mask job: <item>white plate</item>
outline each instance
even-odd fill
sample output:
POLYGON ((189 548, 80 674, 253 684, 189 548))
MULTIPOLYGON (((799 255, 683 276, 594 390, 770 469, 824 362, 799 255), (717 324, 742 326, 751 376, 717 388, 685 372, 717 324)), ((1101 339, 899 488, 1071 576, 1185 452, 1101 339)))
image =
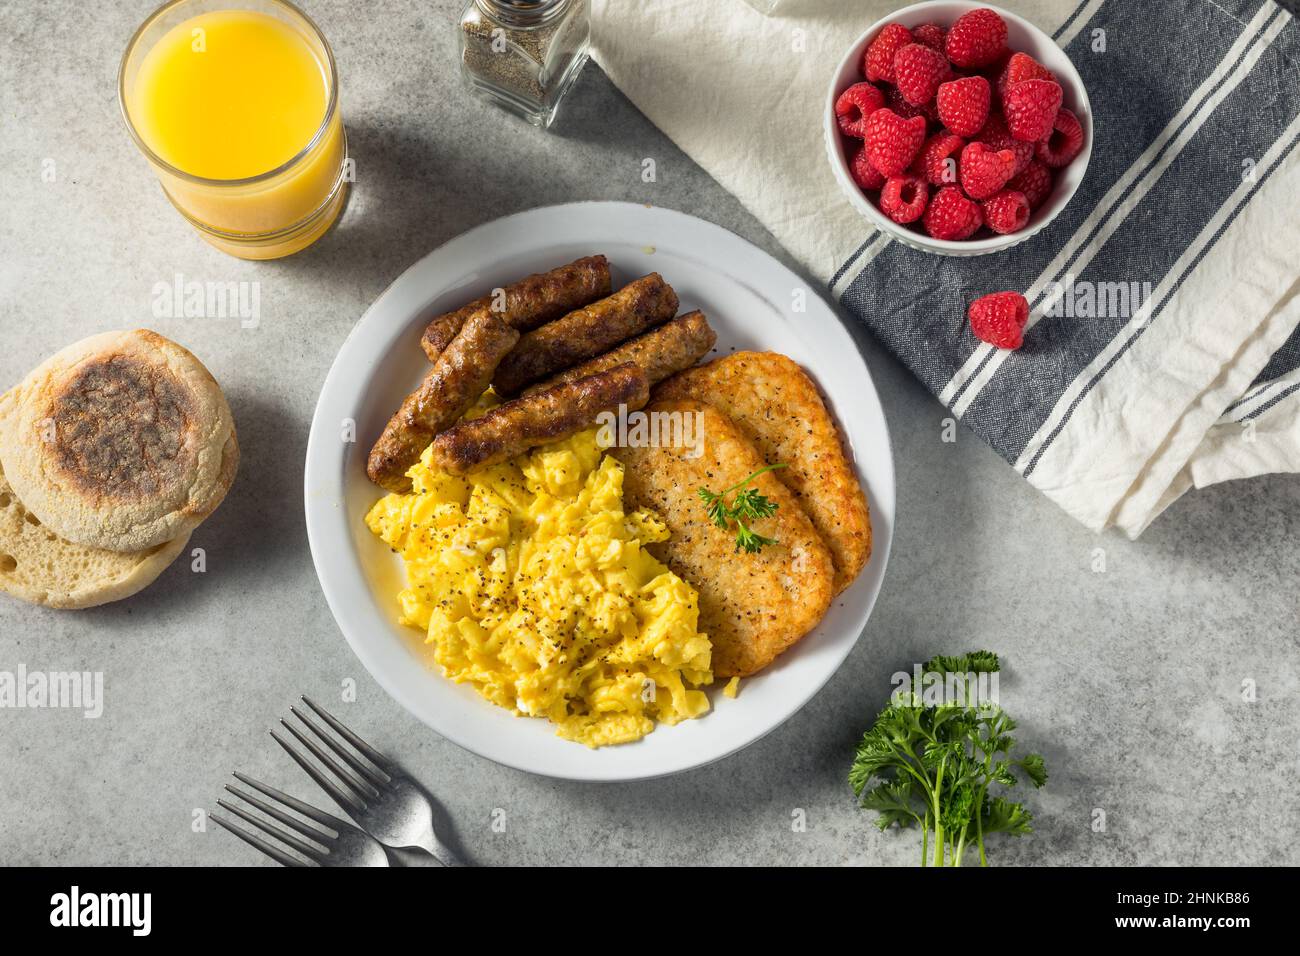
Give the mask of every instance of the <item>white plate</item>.
POLYGON ((516 769, 559 778, 608 781, 649 778, 700 766, 743 748, 787 720, 825 684, 861 635, 880 588, 889 552, 895 505, 894 469, 885 419, 867 368, 848 332, 820 297, 772 257, 720 227, 672 210, 627 203, 578 203, 531 210, 480 226, 439 247, 405 272, 371 306, 344 343, 326 379, 313 420, 306 459, 305 506, 311 550, 322 587, 337 623, 364 666, 394 699, 435 731, 468 750, 516 769), (365 527, 363 516, 381 493, 364 475, 365 454, 392 412, 429 367, 419 346, 423 315, 457 307, 497 286, 596 252, 609 256, 616 285, 656 270, 678 291, 682 312, 701 308, 718 334, 718 353, 742 349, 779 350, 799 362, 818 382, 849 439, 871 506, 875 550, 867 568, 814 631, 762 673, 743 681, 734 701, 713 690, 713 712, 673 727, 661 726, 640 742, 595 750, 555 737, 553 724, 541 719, 518 717, 487 702, 468 686, 450 683, 429 661, 418 631, 398 626, 395 596, 404 581, 400 560, 365 527), (343 441, 348 420, 355 421, 357 441, 343 441))

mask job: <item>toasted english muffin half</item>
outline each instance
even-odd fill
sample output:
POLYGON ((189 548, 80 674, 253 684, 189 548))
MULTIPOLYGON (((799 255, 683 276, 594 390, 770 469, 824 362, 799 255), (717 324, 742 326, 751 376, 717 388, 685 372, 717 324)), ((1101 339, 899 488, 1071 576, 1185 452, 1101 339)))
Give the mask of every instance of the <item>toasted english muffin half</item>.
POLYGON ((226 399, 210 373, 187 349, 147 329, 98 334, 69 346, 45 361, 0 399, 0 460, 7 480, 27 510, 55 534, 73 544, 122 552, 145 551, 188 534, 217 507, 233 482, 239 456, 233 421, 226 399))
POLYGON ((87 608, 127 598, 153 582, 185 548, 191 536, 188 532, 170 541, 141 552, 126 553, 75 545, 57 536, 25 508, 0 472, 0 591, 34 604, 63 609, 87 608))

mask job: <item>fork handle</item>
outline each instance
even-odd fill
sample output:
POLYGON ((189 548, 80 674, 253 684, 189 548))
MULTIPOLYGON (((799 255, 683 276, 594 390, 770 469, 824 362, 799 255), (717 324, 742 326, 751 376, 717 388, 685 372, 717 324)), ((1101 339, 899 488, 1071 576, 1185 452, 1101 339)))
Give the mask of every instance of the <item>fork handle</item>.
POLYGON ((467 865, 460 857, 444 844, 440 842, 431 831, 413 846, 418 849, 428 854, 445 867, 462 867, 467 865))

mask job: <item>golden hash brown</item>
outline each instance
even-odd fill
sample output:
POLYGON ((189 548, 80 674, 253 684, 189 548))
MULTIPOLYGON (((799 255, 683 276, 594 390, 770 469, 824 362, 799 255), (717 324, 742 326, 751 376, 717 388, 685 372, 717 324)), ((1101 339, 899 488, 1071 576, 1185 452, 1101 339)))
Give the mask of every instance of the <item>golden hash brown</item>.
POLYGON ((699 591, 699 629, 713 641, 713 671, 717 677, 746 676, 763 668, 812 629, 826 612, 833 594, 833 567, 830 553, 789 489, 768 472, 758 477, 751 485, 779 506, 774 516, 752 523, 756 532, 778 540, 757 553, 737 552, 734 528, 722 529, 711 522, 697 491, 703 486, 717 492, 741 482, 764 465, 761 456, 735 423, 714 406, 686 400, 654 403, 646 412, 700 413, 703 452, 693 459, 689 448, 643 447, 610 449, 625 466, 624 487, 626 508, 650 508, 665 520, 671 535, 670 541, 650 546, 649 550, 699 591))
POLYGON ((830 549, 835 568, 835 593, 841 592, 852 583, 869 558, 873 539, 867 502, 834 423, 813 382, 797 363, 780 353, 742 351, 683 372, 665 381, 652 394, 652 400, 687 398, 707 402, 732 418, 769 464, 782 462, 788 466, 773 473, 791 490, 830 549))

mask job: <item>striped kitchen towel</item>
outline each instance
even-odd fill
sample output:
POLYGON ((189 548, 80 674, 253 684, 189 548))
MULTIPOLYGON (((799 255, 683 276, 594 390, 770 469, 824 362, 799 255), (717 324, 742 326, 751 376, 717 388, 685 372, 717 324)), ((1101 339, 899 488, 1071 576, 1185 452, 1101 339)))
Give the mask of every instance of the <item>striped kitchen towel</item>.
MULTIPOLYGON (((1088 173, 1073 201, 1048 228, 1010 251, 973 258, 939 258, 891 241, 853 214, 821 166, 820 111, 830 71, 856 34, 895 4, 791 0, 788 16, 765 19, 740 8, 721 45, 771 103, 762 134, 747 114, 762 112, 747 84, 723 81, 721 95, 736 101, 701 106, 695 99, 648 91, 681 55, 681 18, 603 7, 597 20, 597 56, 617 84, 661 127, 736 194, 951 411, 1033 484, 1092 530, 1115 527, 1136 538, 1165 507, 1191 488, 1265 473, 1300 471, 1300 215, 1300 23, 1273 0, 1095 0, 1004 4, 1051 32, 1077 67, 1090 94, 1094 143, 1088 173), (1025 292, 1033 310, 1021 350, 999 351, 974 339, 964 319, 970 300, 1005 288, 1025 292), (640 51, 607 38, 618 19, 643 19, 640 51), (821 54, 814 66, 789 53, 791 32, 821 54), (723 159, 726 148, 750 155, 739 164, 723 159)), ((685 17, 690 7, 666 4, 685 17)))

